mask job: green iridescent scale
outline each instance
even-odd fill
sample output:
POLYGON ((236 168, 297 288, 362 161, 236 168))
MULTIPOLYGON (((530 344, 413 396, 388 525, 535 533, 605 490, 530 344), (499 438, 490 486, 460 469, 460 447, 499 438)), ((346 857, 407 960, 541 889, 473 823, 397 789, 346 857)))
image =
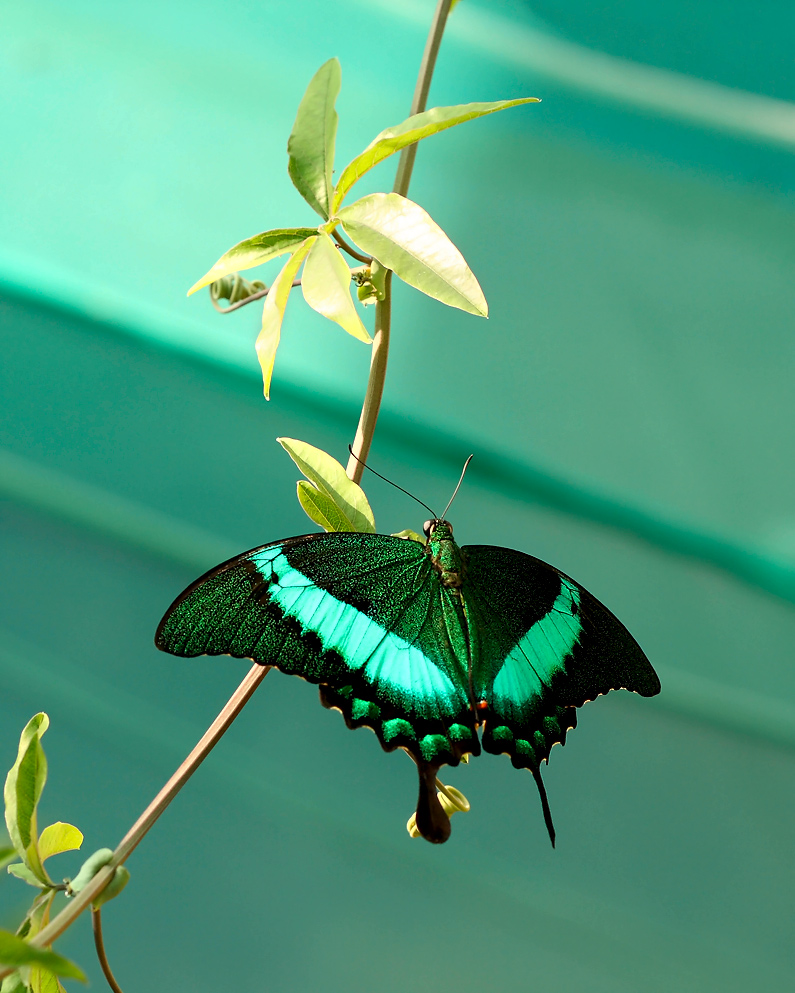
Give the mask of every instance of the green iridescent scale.
POLYGON ((457 765, 464 754, 507 753, 516 767, 530 769, 538 784, 550 837, 555 840, 539 766, 576 723, 576 707, 611 689, 623 687, 648 696, 659 691, 659 680, 638 645, 616 618, 580 586, 540 560, 510 549, 485 546, 456 546, 448 522, 430 522, 428 544, 375 534, 332 533, 289 538, 248 552, 214 569, 189 587, 168 610, 156 634, 157 647, 183 657, 226 654, 269 665, 319 684, 322 704, 341 711, 349 727, 372 727, 386 751, 403 747, 417 762, 421 782, 416 826, 427 839, 438 843, 449 837, 449 822, 436 797, 435 776, 441 764, 457 765))

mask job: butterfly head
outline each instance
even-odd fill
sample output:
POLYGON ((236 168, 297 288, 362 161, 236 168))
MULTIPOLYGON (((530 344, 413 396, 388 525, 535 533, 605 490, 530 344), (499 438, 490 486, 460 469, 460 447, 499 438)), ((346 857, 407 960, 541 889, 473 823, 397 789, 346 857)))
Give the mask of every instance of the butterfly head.
POLYGON ((428 540, 437 540, 452 539, 453 533, 452 525, 445 520, 436 518, 425 522, 423 526, 423 532, 428 540))

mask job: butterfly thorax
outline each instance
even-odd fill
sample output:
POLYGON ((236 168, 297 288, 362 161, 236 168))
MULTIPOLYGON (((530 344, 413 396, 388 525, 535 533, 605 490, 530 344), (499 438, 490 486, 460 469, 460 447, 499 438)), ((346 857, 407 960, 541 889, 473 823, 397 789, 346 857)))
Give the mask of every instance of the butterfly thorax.
POLYGON ((439 572, 443 586, 457 589, 461 587, 464 579, 464 565, 461 551, 453 539, 453 533, 452 526, 445 520, 435 520, 426 524, 426 531, 428 535, 428 541, 426 549, 434 569, 439 572))

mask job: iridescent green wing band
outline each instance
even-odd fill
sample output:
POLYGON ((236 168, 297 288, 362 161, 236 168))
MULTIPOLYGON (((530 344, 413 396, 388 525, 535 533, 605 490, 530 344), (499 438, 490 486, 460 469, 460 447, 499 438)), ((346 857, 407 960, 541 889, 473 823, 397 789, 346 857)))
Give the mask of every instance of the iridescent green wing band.
POLYGON ((576 708, 611 689, 626 688, 648 696, 659 692, 659 680, 638 644, 609 610, 574 581, 540 560, 511 549, 488 546, 466 546, 462 550, 466 566, 466 582, 463 589, 472 645, 474 690, 476 699, 486 702, 479 715, 485 720, 482 739, 484 751, 509 754, 514 766, 537 770, 556 742, 564 743, 567 731, 576 726, 576 708))
POLYGON ((165 616, 155 640, 159 648, 183 656, 228 654, 270 665, 320 685, 323 704, 340 709, 350 727, 369 726, 376 732, 384 748, 406 747, 419 761, 456 764, 464 751, 480 751, 468 702, 466 668, 457 651, 465 640, 452 595, 441 584, 420 544, 382 535, 333 533, 292 538, 255 549, 211 571, 186 590, 165 616))

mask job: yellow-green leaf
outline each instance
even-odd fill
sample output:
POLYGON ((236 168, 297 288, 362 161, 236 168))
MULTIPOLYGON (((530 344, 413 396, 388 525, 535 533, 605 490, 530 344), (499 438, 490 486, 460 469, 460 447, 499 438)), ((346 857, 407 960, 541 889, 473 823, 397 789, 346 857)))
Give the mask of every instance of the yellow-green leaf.
POLYGON ((44 884, 51 884, 40 858, 37 847, 37 824, 36 815, 37 807, 47 776, 47 762, 40 740, 50 724, 46 714, 40 713, 32 718, 21 734, 17 759, 7 776, 4 789, 6 827, 13 845, 25 864, 44 884))
POLYGON ((42 862, 53 855, 68 851, 79 850, 83 841, 83 834, 77 828, 70 824, 62 822, 56 822, 42 830, 39 840, 39 853, 42 862))
POLYGON ((304 258, 317 238, 316 234, 303 242, 285 264, 271 287, 264 304, 261 330, 255 344, 256 351, 263 375, 264 395, 268 400, 276 352, 279 344, 283 318, 292 283, 304 258))
POLYGON ((0 931, 0 965, 17 967, 40 965, 60 976, 86 981, 85 974, 73 963, 55 953, 34 946, 17 936, 5 931, 0 931))
POLYGON ((307 257, 302 278, 302 290, 306 303, 321 315, 337 323, 351 335, 367 343, 372 340, 355 308, 350 293, 351 271, 328 234, 324 233, 317 237, 307 257))
POLYGON ((12 863, 7 866, 7 872, 30 885, 41 889, 47 887, 49 884, 43 880, 24 863, 12 863))
POLYGON ((418 534, 418 533, 410 529, 405 529, 400 532, 391 534, 392 536, 415 541, 423 545, 426 545, 426 539, 418 534))
POLYGON ((288 141, 288 172, 293 183, 309 205, 325 219, 329 217, 331 190, 331 181, 338 116, 335 109, 335 101, 340 89, 341 79, 340 62, 335 58, 331 58, 319 69, 310 82, 299 106, 294 126, 288 141))
POLYGON ((189 296, 204 287, 230 274, 248 269, 295 250, 307 238, 315 234, 315 228, 290 228, 266 231, 244 240, 234 246, 221 256, 206 274, 192 286, 188 292, 189 296))
POLYGON ((384 130, 357 156, 342 171, 334 192, 332 210, 336 212, 348 191, 365 173, 389 156, 425 138, 455 126, 489 114, 530 102, 539 102, 537 98, 522 98, 495 102, 484 102, 434 108, 408 118, 400 124, 384 130))
POLYGON ((297 493, 299 502, 307 515, 313 522, 328 532, 354 532, 354 528, 330 497, 306 480, 299 480, 297 484, 297 493))
POLYGON ((276 439, 293 460, 303 474, 336 505, 350 524, 349 530, 358 532, 373 533, 375 529, 374 517, 368 501, 361 487, 348 478, 342 465, 335 459, 320 449, 299 440, 281 437, 276 439))
POLYGON ((30 971, 30 987, 31 993, 64 993, 64 989, 57 977, 54 973, 40 966, 34 966, 30 971))
POLYGON ((488 316, 488 306, 480 286, 461 254, 442 230, 419 205, 395 193, 376 193, 362 198, 339 211, 338 217, 346 231, 358 245, 407 283, 441 302, 479 316, 488 316))
POLYGON ((0 984, 0 993, 28 993, 29 988, 24 981, 20 972, 16 971, 6 976, 0 984))

